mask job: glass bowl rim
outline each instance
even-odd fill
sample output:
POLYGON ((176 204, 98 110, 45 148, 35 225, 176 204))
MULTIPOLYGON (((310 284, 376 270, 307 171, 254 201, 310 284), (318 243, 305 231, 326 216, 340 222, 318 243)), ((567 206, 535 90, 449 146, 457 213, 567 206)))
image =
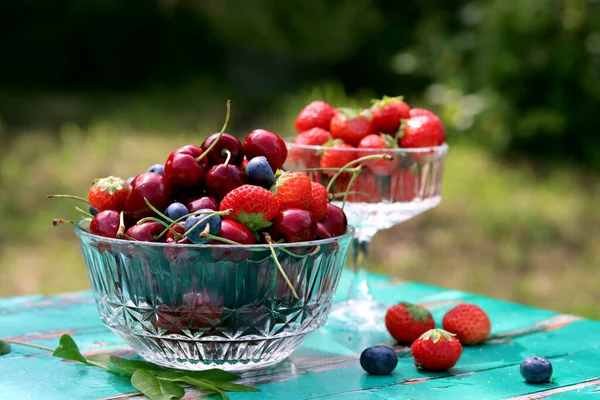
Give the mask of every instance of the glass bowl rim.
MULTIPOLYGON (((221 245, 211 244, 175 244, 160 242, 129 241, 92 234, 88 232, 76 225, 74 228, 76 235, 80 238, 84 237, 95 241, 117 245, 132 245, 138 247, 172 248, 181 249, 193 250, 232 249, 241 250, 248 249, 258 249, 269 250, 270 246, 266 244, 240 245, 233 245, 225 243, 221 245)), ((295 248, 310 247, 334 243, 346 238, 352 238, 355 233, 355 229, 352 225, 348 225, 345 233, 341 235, 330 238, 303 242, 283 243, 273 243, 274 249, 283 248, 295 248)))
MULTIPOLYGON (((373 153, 390 153, 394 154, 409 153, 430 153, 432 152, 441 155, 446 154, 449 148, 449 144, 445 143, 439 146, 412 148, 389 148, 385 149, 373 148, 358 148, 354 147, 350 148, 336 148, 335 151, 350 152, 373 153)), ((284 140, 288 148, 294 147, 302 149, 319 151, 317 150, 325 150, 329 148, 325 146, 299 144, 293 143, 293 137, 285 137, 284 140)))

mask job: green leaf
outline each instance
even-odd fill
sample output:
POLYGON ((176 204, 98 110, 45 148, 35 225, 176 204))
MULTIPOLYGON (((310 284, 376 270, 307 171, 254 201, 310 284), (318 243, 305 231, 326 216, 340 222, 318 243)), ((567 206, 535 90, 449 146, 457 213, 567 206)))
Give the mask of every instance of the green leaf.
POLYGON ((131 360, 123 358, 108 354, 94 354, 87 357, 90 361, 94 361, 103 363, 107 364, 112 364, 122 369, 129 370, 130 372, 134 372, 139 369, 143 369, 148 371, 165 372, 170 370, 145 361, 139 360, 131 360))
POLYGON ((4 355, 9 353, 11 348, 10 343, 3 341, 0 340, 0 356, 4 355))
POLYGON ((229 397, 221 390, 209 381, 201 379, 196 379, 185 376, 182 381, 190 385, 216 393, 220 394, 223 400, 229 400, 229 397))
POLYGON ((238 375, 225 371, 217 369, 209 369, 211 370, 197 371, 172 371, 158 372, 154 375, 156 375, 163 379, 176 380, 180 379, 185 376, 195 379, 213 380, 218 381, 225 382, 229 382, 239 380, 241 377, 238 375))
POLYGON ((261 390, 257 388, 249 386, 216 380, 212 381, 212 383, 219 388, 225 391, 232 392, 260 392, 261 390))
POLYGON ((78 346, 69 334, 65 334, 60 337, 59 345, 54 351, 52 355, 55 357, 61 358, 67 360, 75 361, 87 364, 87 361, 80 352, 78 346))
POLYGON ((140 369, 135 372, 131 378, 131 384, 145 395, 151 400, 169 400, 173 398, 180 398, 184 396, 185 392, 181 386, 173 382, 160 380, 146 370, 140 369))

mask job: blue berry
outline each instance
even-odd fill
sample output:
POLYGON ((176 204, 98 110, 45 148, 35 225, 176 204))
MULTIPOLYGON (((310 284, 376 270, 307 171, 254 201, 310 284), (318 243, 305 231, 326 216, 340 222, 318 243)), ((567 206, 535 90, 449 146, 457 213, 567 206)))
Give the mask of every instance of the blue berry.
POLYGON ((148 168, 147 172, 152 172, 162 175, 164 170, 164 165, 160 164, 155 164, 148 168))
POLYGON ((176 202, 171 204, 165 209, 164 214, 169 218, 173 220, 176 220, 182 217, 187 214, 188 214, 188 210, 186 206, 181 203, 176 202))
POLYGON ((92 206, 90 204, 89 209, 89 211, 92 216, 96 216, 94 215, 98 214, 99 210, 98 210, 92 206))
POLYGON ((134 177, 129 177, 126 181, 127 184, 131 185, 132 181, 136 178, 134 177))
MULTIPOLYGON (((201 234, 205 229, 207 224, 210 224, 209 231, 211 235, 218 235, 221 228, 221 217, 217 215, 208 216, 207 214, 201 214, 188 217, 185 223, 185 231, 188 237, 193 243, 200 244, 206 243, 212 239, 206 238, 201 238, 201 234), (197 223, 203 219, 205 220, 198 224, 197 223)), ((205 211, 213 213, 215 211, 208 209, 203 209, 197 211, 205 211)))
POLYGON ((526 359, 521 362, 520 367, 520 372, 524 379, 529 383, 539 384, 540 383, 549 383, 553 372, 553 368, 550 362, 546 359, 542 357, 533 356, 526 359))
POLYGON ((398 363, 398 357, 394 350, 386 346, 378 345, 367 348, 363 351, 360 357, 360 362, 361 366, 367 373, 375 375, 386 375, 391 373, 396 367, 398 363))
POLYGON ((273 171, 267 160, 265 156, 259 156, 251 159, 247 164, 245 169, 247 174, 249 183, 254 185, 263 187, 268 189, 275 183, 276 179, 273 171))

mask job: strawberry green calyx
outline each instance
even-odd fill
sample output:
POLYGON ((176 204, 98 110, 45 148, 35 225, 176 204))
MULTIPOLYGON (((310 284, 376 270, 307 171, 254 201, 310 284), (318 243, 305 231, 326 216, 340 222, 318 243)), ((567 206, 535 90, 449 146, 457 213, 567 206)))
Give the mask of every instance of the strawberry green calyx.
POLYGON ((103 178, 98 178, 94 180, 94 185, 98 187, 103 191, 107 191, 111 194, 114 194, 116 191, 125 189, 127 190, 131 190, 130 185, 123 179, 118 177, 111 176, 103 178))
POLYGON ((279 189, 285 181, 286 180, 288 175, 289 175, 289 172, 282 172, 277 178, 274 184, 271 186, 270 191, 275 195, 276 195, 279 189))
POLYGON ((384 95, 382 99, 375 99, 371 100, 372 104, 373 104, 372 109, 375 110, 380 109, 386 106, 387 105, 402 102, 405 98, 402 96, 391 97, 384 95))
POLYGON ((441 329, 431 329, 419 336, 419 339, 426 340, 431 340, 434 342, 432 343, 436 343, 441 339, 448 340, 452 340, 452 338, 456 335, 445 330, 441 329))
POLYGON ((387 148, 399 148, 397 138, 395 138, 392 136, 391 135, 382 133, 381 136, 384 140, 387 148))
POLYGON ((423 322, 427 322, 431 316, 428 310, 422 306, 404 302, 399 304, 401 304, 405 306, 407 310, 407 313, 413 317, 414 322, 422 321, 423 322))
POLYGON ((360 116, 364 117, 370 120, 372 118, 372 114, 371 110, 367 109, 357 109, 347 108, 341 107, 343 108, 338 108, 339 113, 343 115, 347 120, 352 120, 357 117, 360 116))
POLYGON ((233 219, 249 228, 250 230, 254 231, 258 231, 264 228, 268 227, 272 225, 272 223, 264 219, 263 213, 247 213, 241 210, 238 215, 234 216, 233 219))

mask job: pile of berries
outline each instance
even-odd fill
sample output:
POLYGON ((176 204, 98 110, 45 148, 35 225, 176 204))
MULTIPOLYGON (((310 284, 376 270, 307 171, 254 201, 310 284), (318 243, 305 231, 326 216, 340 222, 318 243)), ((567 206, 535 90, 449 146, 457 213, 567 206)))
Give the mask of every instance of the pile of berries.
MULTIPOLYGON (((225 132, 227 121, 221 132, 209 136, 200 146, 186 145, 171 152, 164 164, 153 165, 145 172, 126 180, 112 176, 96 180, 89 190, 87 201, 90 205, 89 233, 111 238, 149 242, 164 242, 176 244, 234 244, 249 245, 257 243, 289 242, 301 242, 338 236, 346 233, 347 221, 344 211, 330 202, 325 186, 313 181, 304 173, 283 171, 288 152, 285 142, 276 134, 263 129, 254 130, 241 141, 225 132)), ((65 197, 54 195, 48 197, 65 197)))

